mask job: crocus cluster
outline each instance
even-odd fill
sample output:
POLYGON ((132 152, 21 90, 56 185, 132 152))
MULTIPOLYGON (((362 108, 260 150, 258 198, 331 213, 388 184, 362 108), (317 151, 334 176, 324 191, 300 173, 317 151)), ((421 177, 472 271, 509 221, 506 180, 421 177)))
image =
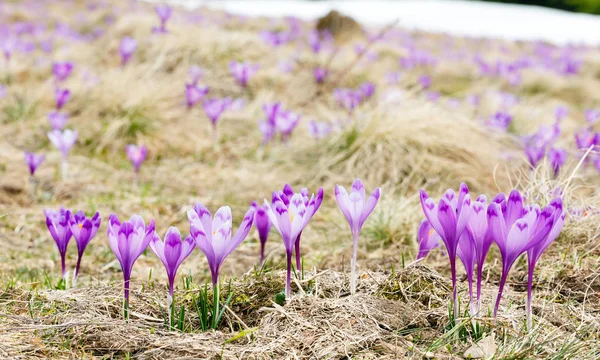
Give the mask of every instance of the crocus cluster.
POLYGON ((358 106, 365 101, 371 97, 372 97, 375 91, 375 85, 370 82, 366 82, 360 85, 359 85, 358 89, 340 88, 336 88, 333 93, 334 98, 338 105, 350 113, 358 106))
POLYGON ((549 205, 542 209, 536 204, 525 205, 525 200, 519 191, 514 190, 507 196, 503 193, 498 194, 488 205, 485 195, 479 196, 475 201, 471 201, 467 186, 463 183, 457 196, 452 190, 448 190, 437 204, 422 189, 421 194, 421 202, 426 218, 419 228, 420 251, 419 258, 425 256, 428 251, 437 246, 438 238, 444 243, 450 262, 452 277, 454 300, 454 317, 458 318, 456 274, 455 261, 457 256, 464 265, 469 283, 471 311, 475 315, 480 309, 483 265, 491 245, 495 243, 499 249, 502 259, 502 269, 499 289, 494 308, 494 316, 497 315, 502 294, 509 272, 516 260, 527 252, 529 261, 528 327, 531 328, 531 291, 534 267, 542 253, 560 235, 566 214, 560 198, 553 199, 549 205), (477 266, 477 297, 473 297, 472 288, 473 271, 477 266))
POLYGON ((68 245, 73 236, 77 244, 78 252, 78 259, 73 278, 73 286, 75 286, 78 276, 82 258, 86 248, 89 243, 95 236, 101 223, 101 219, 98 212, 91 218, 87 218, 81 210, 74 214, 68 210, 61 208, 56 211, 48 209, 45 210, 46 222, 49 231, 57 246, 61 259, 62 277, 66 282, 66 253, 68 245))
POLYGON ((259 123, 259 128, 263 136, 263 146, 270 142, 278 132, 282 141, 287 144, 289 141, 293 132, 300 122, 301 116, 288 110, 284 110, 282 103, 271 103, 263 105, 263 111, 265 115, 265 119, 259 123))

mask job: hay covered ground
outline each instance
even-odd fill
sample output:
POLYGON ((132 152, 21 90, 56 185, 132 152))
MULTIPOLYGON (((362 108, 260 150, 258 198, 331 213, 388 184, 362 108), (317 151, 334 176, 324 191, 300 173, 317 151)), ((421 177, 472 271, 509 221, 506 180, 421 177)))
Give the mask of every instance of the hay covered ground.
MULTIPOLYGON (((597 359, 600 355, 599 173, 589 161, 577 167, 581 154, 574 146, 574 132, 587 126, 583 110, 600 105, 600 51, 596 48, 550 48, 553 55, 568 50, 582 65, 577 73, 567 76, 550 69, 524 69, 516 86, 503 77, 482 76, 472 60, 473 53, 505 61, 537 53, 540 44, 482 39, 464 39, 435 34, 409 32, 399 28, 367 29, 371 34, 383 34, 377 42, 354 32, 319 54, 313 54, 301 39, 273 49, 260 36, 261 30, 285 30, 296 24, 305 35, 315 24, 282 19, 243 18, 202 9, 191 13, 176 8, 166 34, 151 34, 158 21, 150 5, 117 1, 92 6, 90 1, 3 2, 2 17, 9 25, 21 22, 47 23, 49 32, 63 22, 80 35, 103 29, 102 35, 86 42, 73 36, 54 35, 54 52, 16 53, 1 74, 8 95, 0 98, 0 247, 0 357, 5 358, 375 358, 458 358, 482 337, 495 344, 497 358, 597 359), (188 233, 187 211, 198 200, 214 211, 224 204, 232 207, 235 225, 253 200, 261 201, 286 183, 315 192, 320 185, 326 190, 323 205, 302 235, 303 277, 291 285, 295 296, 283 305, 275 301, 285 282, 285 249, 274 228, 267 244, 268 261, 260 270, 256 230, 225 262, 221 273, 232 282, 233 298, 219 331, 201 333, 191 296, 211 278, 204 256, 198 250, 180 267, 175 302, 188 308, 184 331, 168 331, 165 322, 166 275, 158 258, 149 250, 134 264, 130 322, 121 320, 122 273, 106 239, 106 220, 111 212, 124 219, 135 213, 154 220, 161 237, 170 225, 188 233), (498 191, 524 190, 530 200, 545 205, 560 187, 569 215, 562 234, 543 256, 536 270, 534 310, 535 330, 524 331, 527 266, 523 258, 513 267, 498 320, 481 317, 482 332, 469 332, 469 320, 449 330, 448 305, 451 290, 447 257, 438 249, 416 264, 416 229, 423 217, 417 193, 423 187, 436 199, 448 188, 456 188, 464 180, 473 193, 494 196, 498 191), (45 224, 44 209, 61 207, 89 212, 100 211, 104 224, 86 251, 77 287, 59 291, 60 258, 45 224), (349 296, 349 271, 352 243, 349 228, 332 195, 336 184, 347 186, 359 176, 368 190, 381 185, 383 196, 362 231, 358 256, 360 280, 358 296, 349 296), (50 129, 45 115, 55 107, 51 62, 68 60, 75 64, 74 74, 64 84, 73 94, 65 109, 70 115, 67 128, 79 130, 79 138, 69 157, 69 177, 60 179, 61 157, 45 135, 50 129), (558 144, 569 150, 569 160, 556 180, 545 161, 534 171, 528 165, 520 137, 552 123, 558 105, 569 107, 558 144), (185 107, 184 88, 192 64, 205 69, 201 83, 210 87, 210 95, 244 99, 244 107, 226 112, 219 124, 219 144, 213 144, 210 123, 199 104, 190 110, 185 107), (263 147, 258 125, 264 103, 280 101, 303 117, 289 144, 276 143, 263 147), (376 94, 350 114, 339 106, 331 94, 336 87, 354 88, 366 80, 376 83, 376 94), (139 187, 133 184, 134 174, 123 149, 130 143, 147 144, 150 158, 142 165, 139 187), (238 86, 228 72, 231 59, 261 64, 246 90, 238 86), (346 124, 318 142, 310 136, 307 123, 312 119, 346 124), (413 48, 437 58, 436 66, 399 67, 399 58, 410 56, 413 48), (492 130, 484 120, 505 106, 514 118, 507 132, 492 130), (130 63, 121 68, 118 50, 120 39, 127 34, 140 43, 130 63), (25 150, 48 154, 31 184, 22 155, 25 150), (435 103, 417 80, 426 73, 432 77, 431 92, 440 92, 435 103), (325 84, 317 85, 312 76, 316 65, 330 70, 325 84), (286 74, 279 69, 282 61, 293 61, 293 70, 286 74), (388 72, 401 72, 400 80, 390 83, 388 72), (507 106, 506 93, 513 93, 519 100, 507 106), (471 94, 481 98, 475 107, 466 100, 471 94), (354 51, 357 44, 367 48, 366 53, 354 51), (189 273, 192 284, 183 285, 189 273)), ((494 246, 485 268, 484 305, 491 308, 500 275, 500 254, 494 246)), ((468 305, 467 286, 461 267, 460 290, 463 310, 468 305)), ((69 269, 76 265, 76 247, 72 242, 67 255, 69 269)))

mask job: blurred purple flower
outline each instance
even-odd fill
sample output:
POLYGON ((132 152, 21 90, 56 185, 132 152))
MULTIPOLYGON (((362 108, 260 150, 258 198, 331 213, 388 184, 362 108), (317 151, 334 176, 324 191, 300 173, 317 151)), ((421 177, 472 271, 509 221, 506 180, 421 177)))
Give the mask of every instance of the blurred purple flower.
POLYGON ((422 75, 418 78, 418 82, 423 90, 429 89, 430 88, 432 84, 432 80, 431 76, 427 75, 422 75))
POLYGON ((63 108, 63 107, 70 98, 71 94, 69 90, 67 89, 63 89, 57 88, 55 89, 56 109, 59 110, 63 108))
POLYGON ((377 204, 381 194, 380 188, 376 188, 368 198, 366 199, 365 188, 361 180, 357 178, 353 183, 350 195, 343 186, 336 185, 335 190, 335 194, 336 200, 340 209, 347 220, 350 226, 353 239, 353 252, 351 264, 350 292, 353 296, 356 291, 356 263, 358 243, 360 232, 364 223, 374 209, 377 204))
POLYGON ((123 273, 124 283, 124 317, 128 319, 129 297, 129 286, 133 265, 138 258, 146 249, 154 236, 155 228, 154 219, 146 226, 142 217, 138 215, 133 215, 129 221, 121 222, 115 214, 111 214, 108 219, 107 234, 110 247, 120 264, 123 273))
POLYGON ((324 81, 328 74, 328 73, 327 69, 320 67, 316 67, 315 69, 314 67, 313 73, 315 80, 318 84, 322 84, 324 81))
POLYGON ((548 158, 554 173, 554 176, 557 177, 560 171, 561 167, 565 164, 567 157, 567 151, 564 149, 550 148, 547 155, 548 158))
POLYGON ((68 114, 63 112, 55 111, 48 113, 48 120, 53 130, 61 130, 64 126, 66 123, 68 119, 68 114))
POLYGON ((600 145, 600 133, 592 133, 589 129, 585 129, 581 131, 576 133, 575 134, 575 138, 576 144, 578 149, 582 150, 586 150, 591 147, 600 145))
POLYGON ((54 130, 47 133, 49 139, 52 143, 62 154, 63 158, 66 158, 71 148, 74 144, 78 136, 78 132, 68 129, 61 132, 60 130, 54 130))
POLYGON ((28 166, 30 173, 31 176, 33 177, 37 168, 41 165, 45 159, 45 155, 44 154, 40 154, 38 155, 33 153, 27 152, 25 152, 25 161, 28 166))
POLYGON ((440 246, 442 242, 441 238, 435 231, 427 220, 422 220, 419 226, 418 231, 418 235, 419 251, 417 256, 417 260, 421 259, 427 256, 429 252, 435 248, 440 246))
POLYGON ((7 96, 8 92, 8 87, 4 85, 0 84, 0 99, 1 99, 7 96))
POLYGON ((188 74, 190 78, 190 82, 192 85, 196 85, 201 78, 203 77, 204 73, 203 69, 196 65, 194 65, 189 68, 188 73, 188 74))
POLYGON ((501 111, 496 112, 496 113, 489 117, 487 122, 488 126, 504 131, 508 131, 507 130, 512 120, 512 116, 508 113, 501 111))
POLYGON ((66 263, 65 265, 67 247, 72 235, 69 223, 71 216, 71 212, 61 207, 58 211, 47 209, 44 210, 46 218, 46 224, 49 231, 57 246, 61 258, 62 278, 66 280, 66 263))
POLYGON ((371 82, 367 81, 359 85, 358 90, 363 100, 371 98, 374 95, 375 91, 375 84, 371 82))
POLYGON ((527 144, 525 147, 525 152, 527 156, 529 162, 532 168, 536 168, 540 161, 541 161, 545 154, 545 149, 544 147, 540 147, 535 145, 527 144))
POLYGON ((558 122, 559 122, 569 114, 569 110, 568 107, 564 106, 560 105, 562 106, 558 106, 555 111, 555 121, 558 122))
POLYGON ((152 29, 154 33, 165 33, 167 32, 166 25, 167 21, 168 21, 172 14, 172 8, 168 5, 165 4, 155 5, 154 9, 159 19, 160 23, 160 27, 155 27, 152 29))
POLYGON ((57 82, 61 82, 66 80, 70 75, 74 67, 73 63, 68 61, 66 62, 57 62, 53 64, 53 73, 55 78, 57 82))
POLYGON ((148 152, 147 147, 144 145, 138 146, 131 144, 126 146, 126 153, 128 158, 131 162, 134 168, 135 173, 138 173, 142 163, 144 162, 147 156, 148 152))
POLYGON ((322 122, 318 122, 314 120, 311 120, 308 124, 309 133, 310 133, 313 138, 313 139, 318 140, 326 137, 330 134, 332 130, 332 126, 330 123, 322 122))
POLYGON ((16 39, 13 37, 8 37, 3 40, 0 44, 0 49, 1 49, 5 59, 7 63, 10 59, 15 50, 17 43, 16 39))
POLYGON ((187 107, 191 108, 194 106, 208 94, 209 88, 205 86, 200 86, 195 83, 187 83, 186 85, 185 92, 187 107))
POLYGON ((270 31, 266 30, 261 32, 260 35, 261 39, 268 45, 273 47, 277 47, 282 45, 290 41, 291 36, 288 31, 270 31))
POLYGON ((588 124, 593 124, 599 120, 600 118, 600 110, 594 109, 588 109, 586 110, 585 111, 585 117, 588 124))
POLYGON ((301 118, 299 114, 294 113, 290 111, 284 111, 279 113, 276 119, 276 129, 280 132, 282 142, 287 143, 289 142, 291 135, 294 130, 298 125, 301 118))
POLYGON ((205 113, 211 122, 214 131, 216 136, 217 123, 219 119, 225 110, 230 106, 232 102, 231 98, 219 98, 205 99, 203 102, 203 108, 205 113))
POLYGON ((101 219, 98 212, 91 218, 86 217, 83 211, 80 210, 69 218, 69 226, 78 248, 78 258, 73 279, 73 286, 75 286, 78 276, 82 258, 85 250, 90 241, 94 238, 101 224, 101 219))
POLYGON ((259 69, 258 65, 251 65, 245 62, 240 62, 232 61, 229 65, 229 69, 230 73, 234 78, 239 85, 243 87, 247 86, 250 79, 259 69))
POLYGON ((126 65, 132 56, 136 49, 138 45, 137 41, 133 37, 126 36, 121 40, 119 50, 121 58, 121 65, 124 66, 126 65))
POLYGON ((471 214, 467 222, 467 230, 473 242, 475 255, 475 261, 477 265, 477 312, 480 308, 483 267, 486 257, 493 242, 493 240, 488 233, 488 227, 486 215, 487 211, 487 199, 484 195, 480 195, 476 200, 472 202, 471 209, 471 214))

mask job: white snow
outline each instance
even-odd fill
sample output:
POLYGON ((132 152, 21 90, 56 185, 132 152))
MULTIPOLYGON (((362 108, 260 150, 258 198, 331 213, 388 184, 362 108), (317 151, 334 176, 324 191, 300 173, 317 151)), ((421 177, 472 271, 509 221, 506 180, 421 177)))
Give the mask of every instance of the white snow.
POLYGON ((384 0, 324 1, 282 0, 277 1, 257 0, 234 0, 230 1, 198 0, 166 0, 174 4, 179 4, 191 9, 205 6, 215 9, 220 9, 236 14, 271 17, 292 16, 307 20, 315 19, 334 9, 351 16, 366 25, 386 25, 399 18, 399 26, 410 29, 447 33, 453 35, 500 38, 515 40, 543 40, 558 44, 574 43, 579 44, 600 45, 600 16, 573 13, 540 7, 492 3, 463 0, 404 0, 388 1, 384 0))

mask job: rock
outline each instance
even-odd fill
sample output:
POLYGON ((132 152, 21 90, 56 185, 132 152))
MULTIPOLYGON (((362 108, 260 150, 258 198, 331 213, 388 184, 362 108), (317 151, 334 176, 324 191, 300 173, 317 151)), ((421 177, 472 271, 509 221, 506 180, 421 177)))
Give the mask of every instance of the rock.
POLYGON ((463 355, 464 358, 469 359, 491 359, 495 354, 497 348, 493 336, 487 336, 474 345, 467 349, 463 355))
POLYGON ((346 40, 349 38, 362 32, 362 27, 357 21, 350 17, 343 15, 337 11, 333 10, 326 15, 318 19, 316 29, 320 31, 328 31, 338 40, 346 40))
POLYGON ((435 354, 432 352, 426 352, 424 356, 426 357, 424 358, 431 359, 435 357, 435 354))

